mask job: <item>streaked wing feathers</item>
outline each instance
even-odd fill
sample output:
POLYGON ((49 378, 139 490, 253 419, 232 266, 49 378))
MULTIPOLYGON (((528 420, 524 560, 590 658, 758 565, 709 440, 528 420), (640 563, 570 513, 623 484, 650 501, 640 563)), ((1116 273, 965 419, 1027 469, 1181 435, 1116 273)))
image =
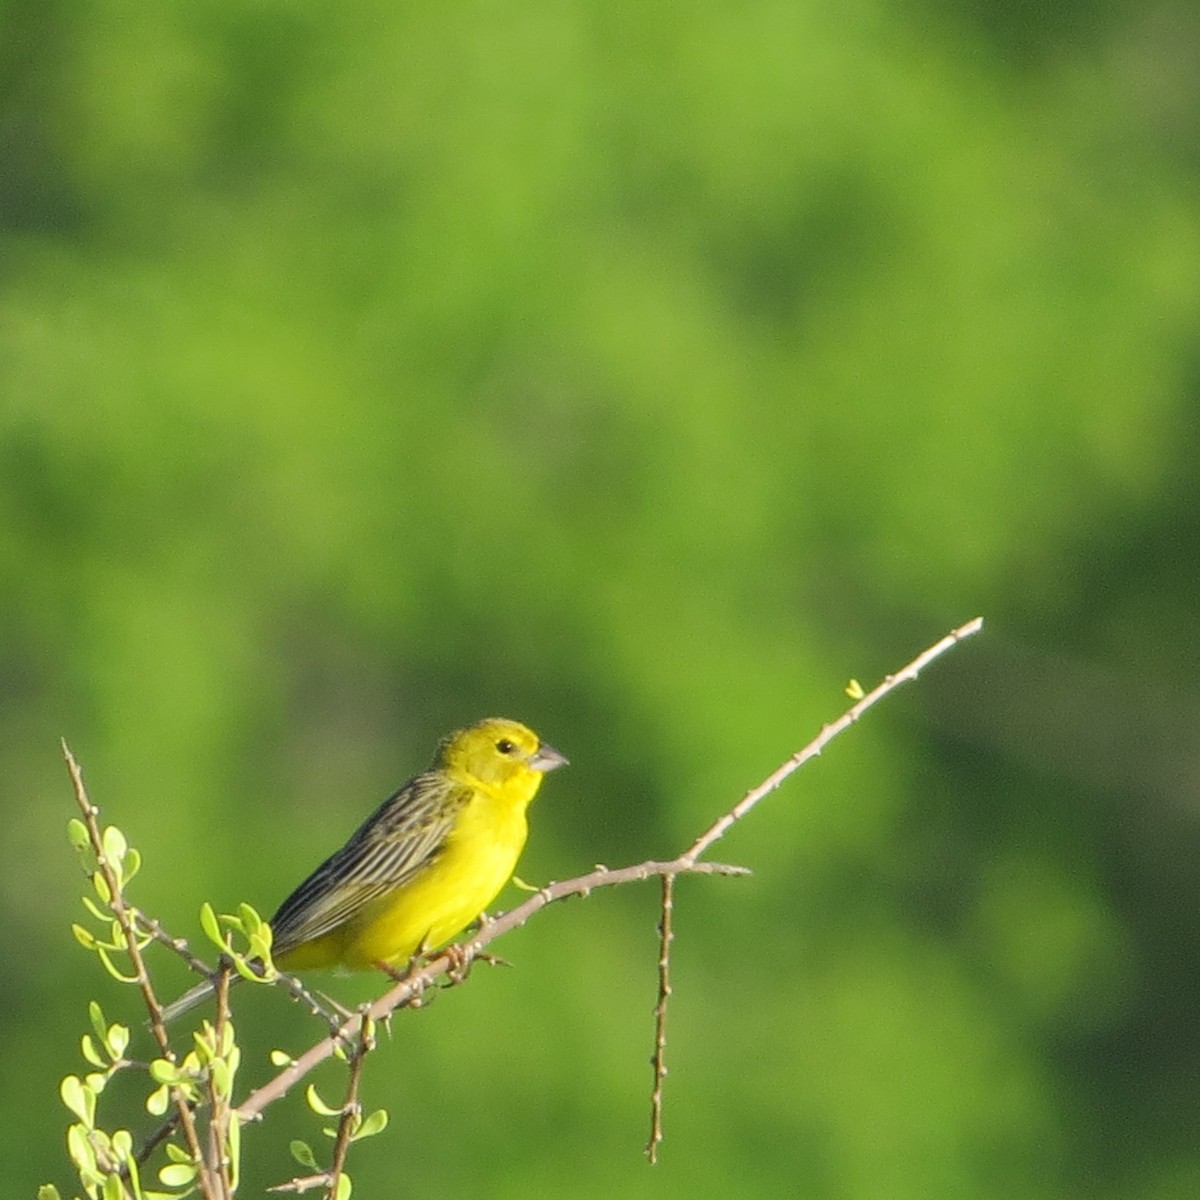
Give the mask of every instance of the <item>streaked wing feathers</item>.
POLYGON ((328 934, 360 913, 365 905, 412 880, 439 852, 458 815, 470 799, 470 790, 432 772, 414 778, 376 810, 341 849, 334 853, 292 892, 270 922, 274 935, 273 952, 278 955, 328 934))

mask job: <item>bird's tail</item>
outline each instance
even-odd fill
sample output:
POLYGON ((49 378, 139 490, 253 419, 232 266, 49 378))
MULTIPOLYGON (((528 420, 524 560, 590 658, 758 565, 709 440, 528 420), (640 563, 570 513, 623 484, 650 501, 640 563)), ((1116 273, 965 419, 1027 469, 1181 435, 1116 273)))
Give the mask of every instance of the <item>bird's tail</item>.
MULTIPOLYGON (((205 980, 190 989, 177 999, 163 1008, 162 1018, 164 1025, 171 1022, 202 1003, 215 993, 216 988, 212 980, 205 980)), ((229 982, 231 986, 242 981, 240 975, 234 973, 230 975, 229 982)))

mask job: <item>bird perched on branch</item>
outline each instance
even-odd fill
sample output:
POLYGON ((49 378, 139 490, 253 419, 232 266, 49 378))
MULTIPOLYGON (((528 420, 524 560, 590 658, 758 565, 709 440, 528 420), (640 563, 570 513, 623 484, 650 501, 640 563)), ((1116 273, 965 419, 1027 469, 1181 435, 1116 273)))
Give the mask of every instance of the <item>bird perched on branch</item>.
MULTIPOLYGON (((430 768, 402 785, 347 841, 286 898, 270 922, 273 935, 272 956, 276 964, 289 971, 339 966, 352 970, 391 969, 404 966, 415 953, 445 944, 479 916, 512 876, 527 836, 526 812, 546 772, 568 763, 566 758, 527 727, 513 720, 488 718, 443 738, 430 768)), ((170 1020, 195 1006, 215 990, 207 980, 164 1008, 163 1020, 170 1020)))

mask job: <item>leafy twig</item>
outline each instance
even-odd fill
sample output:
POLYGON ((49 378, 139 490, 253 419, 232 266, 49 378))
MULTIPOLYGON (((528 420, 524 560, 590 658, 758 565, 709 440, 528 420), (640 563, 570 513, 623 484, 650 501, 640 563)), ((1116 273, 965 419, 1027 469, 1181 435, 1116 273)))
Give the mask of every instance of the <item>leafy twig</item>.
MULTIPOLYGON (((122 882, 107 855, 98 822, 99 811, 89 800, 78 763, 64 740, 61 744, 75 794, 97 863, 97 870, 102 874, 110 896, 108 903, 124 939, 136 980, 150 1015, 152 1031, 163 1057, 171 1062, 177 1062, 162 1021, 162 1008, 147 972, 133 914, 123 897, 122 882)), ((220 1200, 223 1192, 206 1164, 191 1106, 182 1089, 174 1086, 171 1091, 181 1131, 189 1152, 197 1166, 197 1181, 202 1195, 208 1200, 220 1200)))

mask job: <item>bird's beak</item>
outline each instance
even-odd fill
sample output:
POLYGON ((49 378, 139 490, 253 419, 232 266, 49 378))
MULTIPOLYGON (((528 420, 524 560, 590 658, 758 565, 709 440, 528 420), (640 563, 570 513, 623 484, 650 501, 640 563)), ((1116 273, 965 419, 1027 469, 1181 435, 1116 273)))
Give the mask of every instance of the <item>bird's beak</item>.
POLYGON ((568 765, 568 759, 548 743, 542 742, 537 750, 528 761, 530 767, 538 771, 546 772, 564 765, 568 765))

